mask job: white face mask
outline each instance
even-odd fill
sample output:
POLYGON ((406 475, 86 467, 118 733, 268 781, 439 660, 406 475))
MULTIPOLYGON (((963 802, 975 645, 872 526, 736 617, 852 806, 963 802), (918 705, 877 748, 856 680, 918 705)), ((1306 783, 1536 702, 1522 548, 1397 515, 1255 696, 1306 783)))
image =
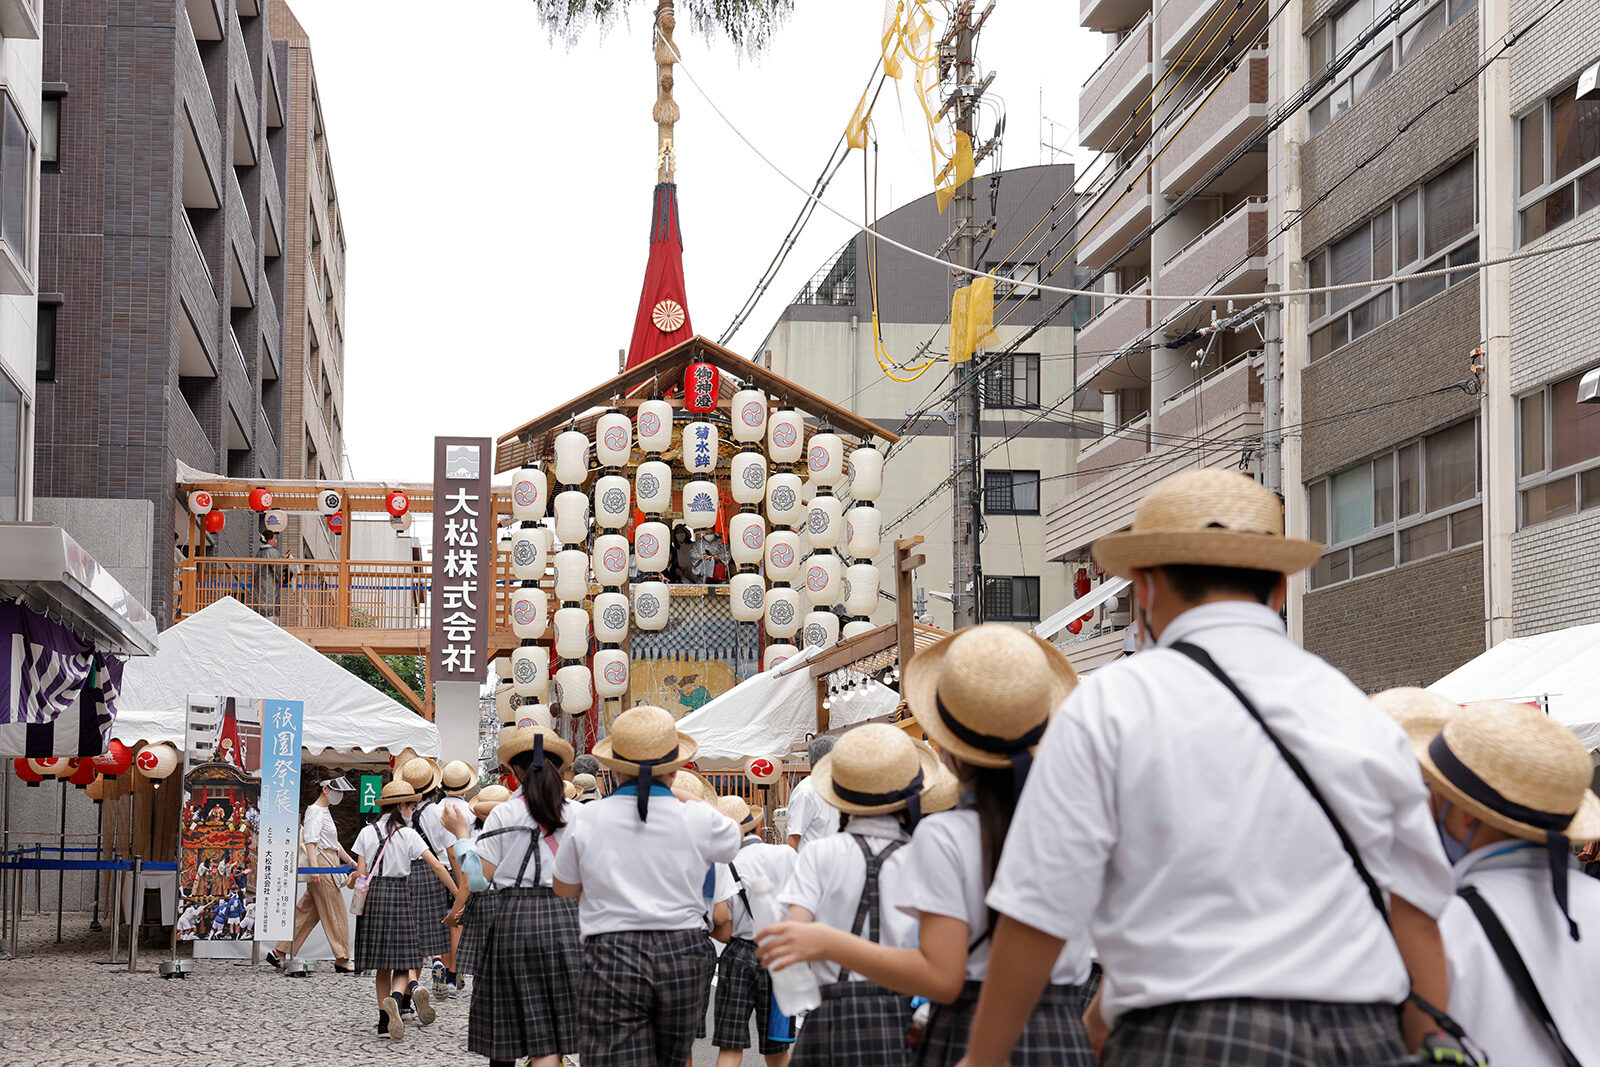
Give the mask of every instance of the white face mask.
POLYGON ((328 802, 330 806, 339 804, 342 799, 343 795, 341 792, 335 791, 330 791, 328 794, 328 802))

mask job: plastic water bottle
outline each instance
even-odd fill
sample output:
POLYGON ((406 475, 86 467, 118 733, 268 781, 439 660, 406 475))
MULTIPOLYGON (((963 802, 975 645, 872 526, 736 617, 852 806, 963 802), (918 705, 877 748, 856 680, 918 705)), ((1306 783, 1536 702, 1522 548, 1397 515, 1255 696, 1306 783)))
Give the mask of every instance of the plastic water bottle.
MULTIPOLYGON (((802 962, 793 964, 781 970, 771 972, 772 990, 783 1014, 794 1017, 817 1008, 821 1001, 819 984, 810 965, 802 962)), ((782 921, 785 917, 776 898, 774 888, 761 878, 746 878, 744 882, 756 931, 782 921)))

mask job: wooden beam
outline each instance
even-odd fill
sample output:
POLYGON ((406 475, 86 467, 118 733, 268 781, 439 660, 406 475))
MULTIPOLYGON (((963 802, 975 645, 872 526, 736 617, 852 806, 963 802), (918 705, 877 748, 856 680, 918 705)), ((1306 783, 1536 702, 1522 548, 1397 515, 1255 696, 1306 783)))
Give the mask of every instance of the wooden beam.
POLYGON ((361 653, 379 672, 386 681, 405 697, 408 703, 420 714, 424 712, 425 704, 410 686, 404 681, 386 660, 369 646, 362 646, 361 653))
POLYGON ((923 553, 913 554, 912 550, 925 541, 921 535, 913 538, 896 540, 894 548, 896 591, 896 624, 900 666, 902 676, 916 653, 915 639, 914 584, 915 570, 927 562, 923 553))
POLYGON ((808 669, 813 678, 821 678, 832 672, 847 668, 861 659, 894 646, 896 639, 896 628, 891 624, 885 624, 840 643, 810 662, 808 669))

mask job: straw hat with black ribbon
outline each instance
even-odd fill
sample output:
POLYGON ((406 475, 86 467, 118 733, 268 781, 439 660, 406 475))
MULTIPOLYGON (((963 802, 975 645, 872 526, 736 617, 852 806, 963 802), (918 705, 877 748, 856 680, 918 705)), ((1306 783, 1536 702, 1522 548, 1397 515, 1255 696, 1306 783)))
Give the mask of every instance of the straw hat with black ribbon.
POLYGON ((967 764, 987 768, 1013 767, 1019 790, 1031 764, 1032 756, 1054 713, 1079 681, 1069 661, 1054 645, 1022 630, 993 622, 961 630, 917 653, 906 667, 903 690, 913 715, 934 745, 967 764))
POLYGON ((672 792, 681 800, 702 802, 714 805, 718 802, 718 795, 714 787, 702 776, 690 769, 680 769, 672 777, 668 785, 672 792))
POLYGON ((960 797, 961 785, 960 781, 949 767, 941 763, 937 776, 932 787, 923 793, 922 800, 922 812, 924 816, 951 810, 957 807, 960 797))
POLYGON ((573 776, 572 783, 577 790, 576 802, 583 803, 597 799, 600 795, 599 782, 593 774, 580 773, 573 776))
POLYGON ((624 779, 632 779, 619 786, 619 791, 633 785, 637 790, 637 805, 641 821, 647 821, 649 798, 652 779, 678 770, 693 759, 698 747, 693 738, 677 730, 676 721, 666 709, 648 705, 640 705, 622 712, 612 723, 609 734, 594 744, 592 753, 601 763, 624 779))
POLYGON ((829 804, 846 813, 857 815, 890 814, 905 810, 913 827, 923 814, 923 795, 935 786, 941 761, 930 745, 912 740, 904 731, 885 723, 868 723, 845 732, 831 752, 813 768, 810 777, 815 792, 829 804))
POLYGON ((1283 507, 1276 495, 1254 480, 1233 471, 1206 469, 1179 474, 1162 481, 1141 500, 1130 529, 1101 537, 1093 546, 1093 558, 1105 571, 1129 579, 1135 570, 1170 565, 1197 565, 1265 570, 1287 574, 1298 573, 1315 563, 1323 551, 1319 542, 1284 537, 1283 507))
POLYGON ((1417 687, 1397 687, 1378 693, 1371 698, 1373 704, 1396 721, 1406 733, 1413 750, 1420 759, 1429 744, 1450 718, 1460 711, 1460 705, 1438 694, 1417 687))
POLYGON ((1568 910, 1568 871, 1573 843, 1582 844, 1600 839, 1600 799, 1589 789, 1594 767, 1578 736, 1535 706, 1504 701, 1486 701, 1468 704, 1453 715, 1419 754, 1423 775, 1439 796, 1468 814, 1515 837, 1546 843, 1555 898, 1568 922, 1571 938, 1578 940, 1578 929, 1568 910))
POLYGON ((421 799, 421 795, 410 783, 403 779, 397 779, 385 784, 380 792, 377 802, 380 807, 386 807, 409 802, 414 802, 421 799))
POLYGON ((511 792, 503 786, 495 784, 485 787, 475 796, 470 805, 474 814, 481 819, 486 819, 490 813, 497 805, 511 799, 511 792))
POLYGON ((433 760, 423 757, 416 757, 399 766, 400 777, 410 784, 419 795, 425 795, 433 791, 439 784, 443 769, 433 760))
POLYGON ((578 794, 577 788, 572 781, 566 781, 562 783, 563 787, 563 796, 566 801, 575 801, 578 794))
POLYGON ((529 770, 537 770, 547 757, 560 767, 570 764, 574 756, 573 746, 554 731, 542 726, 518 726, 509 732, 502 731, 496 755, 498 760, 503 766, 510 768, 512 759, 526 752, 534 752, 534 757, 529 770))
POLYGON ((440 777, 441 785, 447 795, 460 797, 471 791, 478 781, 478 774, 470 764, 459 760, 451 760, 441 768, 440 777))
POLYGON ((720 812, 740 825, 742 832, 746 834, 757 832, 763 824, 765 813, 762 807, 753 807, 742 797, 735 795, 729 795, 718 798, 715 803, 720 812))

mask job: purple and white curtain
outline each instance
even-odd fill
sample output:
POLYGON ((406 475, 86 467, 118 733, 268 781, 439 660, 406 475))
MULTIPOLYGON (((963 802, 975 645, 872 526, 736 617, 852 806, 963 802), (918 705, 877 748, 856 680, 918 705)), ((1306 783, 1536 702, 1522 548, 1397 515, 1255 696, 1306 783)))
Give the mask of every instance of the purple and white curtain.
POLYGON ((125 659, 102 654, 68 627, 17 603, 0 604, 0 756, 33 758, 91 756, 104 753, 114 716, 125 659))

